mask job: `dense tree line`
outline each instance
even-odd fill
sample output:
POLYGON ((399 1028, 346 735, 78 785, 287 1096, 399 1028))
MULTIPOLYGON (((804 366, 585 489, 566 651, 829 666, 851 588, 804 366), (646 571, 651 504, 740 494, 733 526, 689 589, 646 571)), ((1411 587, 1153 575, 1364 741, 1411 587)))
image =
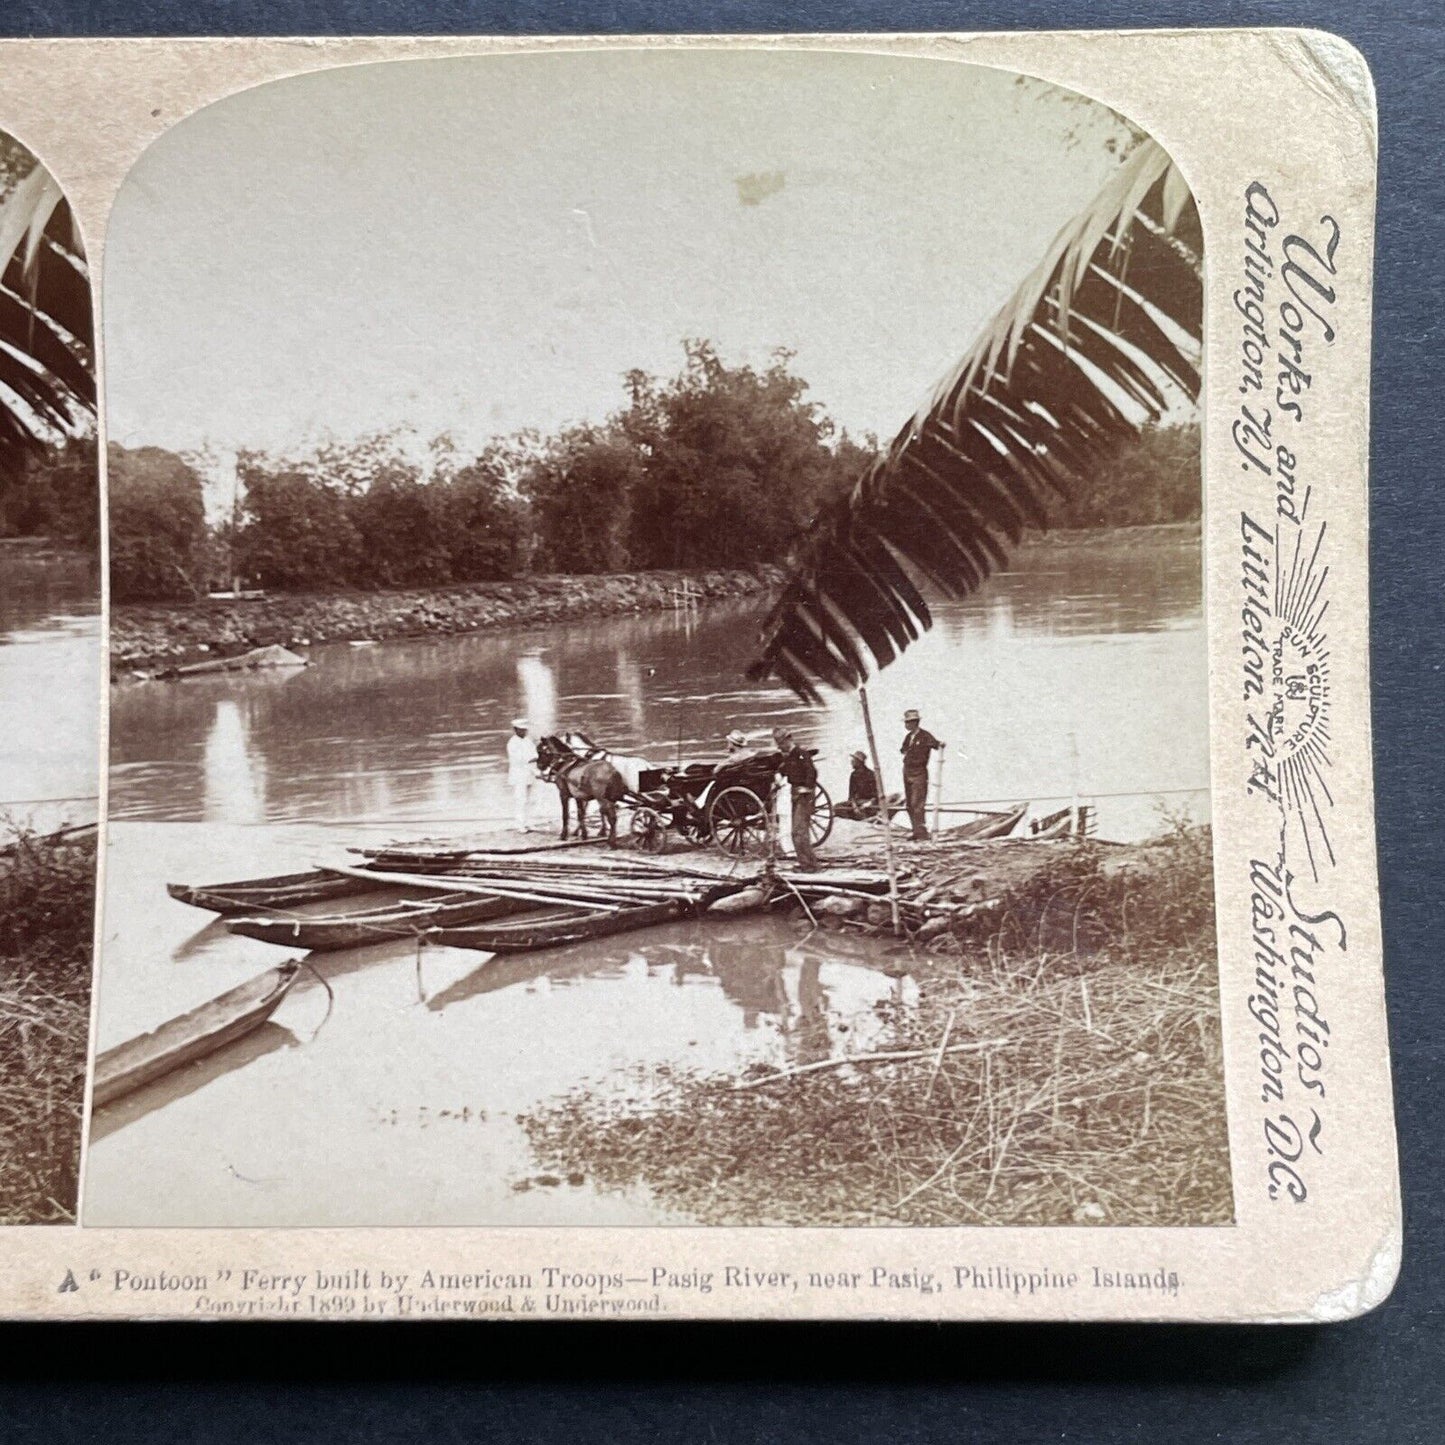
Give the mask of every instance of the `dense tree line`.
POLYGON ((43 537, 75 543, 91 549, 97 545, 99 525, 99 478, 96 443, 83 437, 49 449, 42 454, 29 458, 9 475, 0 474, 0 537, 43 537))
MULTIPOLYGON (((189 598, 231 583, 284 591, 438 586, 550 572, 580 573, 747 565, 780 559, 824 501, 855 481, 875 453, 872 437, 862 446, 836 429, 781 350, 765 368, 726 366, 710 343, 689 341, 680 373, 664 380, 636 370, 626 375, 626 404, 602 423, 569 426, 548 437, 529 430, 493 442, 479 457, 462 458, 447 437, 435 441, 422 461, 391 434, 293 456, 243 452, 236 461, 233 496, 207 518, 202 464, 156 449, 109 449, 112 588, 117 601, 189 598)), ((1150 433, 1055 520, 1061 526, 1094 526, 1199 516, 1198 432, 1174 428, 1150 433)))
POLYGON ((1146 428, 1139 438, 1120 442, 1105 460, 1085 477, 1068 503, 1060 508, 1054 524, 1064 527, 1091 528, 1186 522, 1202 517, 1202 467, 1200 426, 1195 421, 1146 428))
POLYGON ((547 438, 529 430, 491 443, 479 457, 461 458, 448 438, 437 439, 421 462, 392 434, 288 457, 246 451, 237 457, 233 499, 206 517, 204 463, 155 449, 109 449, 113 595, 121 601, 192 597, 230 583, 284 590, 432 586, 506 578, 534 572, 591 572, 746 565, 778 558, 825 497, 854 480, 871 453, 835 431, 781 351, 765 369, 725 366, 710 343, 687 343, 683 370, 669 380, 629 372, 626 405, 602 424, 570 426, 547 438))

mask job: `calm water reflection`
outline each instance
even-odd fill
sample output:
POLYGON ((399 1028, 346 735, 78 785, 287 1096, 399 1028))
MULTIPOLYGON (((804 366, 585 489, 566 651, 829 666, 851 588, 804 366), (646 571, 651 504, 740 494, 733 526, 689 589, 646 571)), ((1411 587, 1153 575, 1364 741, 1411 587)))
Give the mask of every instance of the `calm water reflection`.
MULTIPOLYGON (((512 716, 525 712, 538 728, 576 727, 622 751, 664 761, 716 754, 729 728, 759 732, 786 718, 820 750, 824 783, 843 788, 849 752, 863 741, 856 701, 848 695, 807 711, 787 691, 748 689, 740 678, 757 630, 755 609, 723 608, 696 618, 667 614, 361 648, 319 647, 309 669, 118 688, 112 702, 112 816, 118 819, 227 822, 356 821, 486 826, 510 815, 501 755, 512 716)), ((955 802, 1099 797, 1102 832, 1122 838, 1157 828, 1156 795, 1183 804, 1207 784, 1206 673, 1197 540, 1170 535, 1149 540, 1092 539, 1032 548, 979 598, 940 608, 936 628, 871 686, 886 768, 895 754, 903 707, 920 706, 927 726, 950 742, 944 793, 955 802)))
POLYGON ((72 553, 52 554, 24 545, 0 543, 0 818, 46 830, 95 819, 98 787, 101 662, 97 580, 90 560, 72 553))
MULTIPOLYGON (((754 919, 679 925, 601 944, 509 958, 395 944, 314 959, 336 994, 329 1022, 323 990, 309 979, 287 999, 262 1047, 225 1057, 200 1074, 164 1082, 100 1119, 87 1163, 85 1217, 88 1224, 460 1224, 681 1222, 642 1189, 602 1194, 588 1182, 542 1187, 516 1114, 574 1088, 645 1094, 659 1067, 733 1071, 756 1061, 797 1064, 874 1046, 886 1036, 882 1007, 909 994, 877 943, 803 942, 790 921, 754 919)), ((308 866, 364 840, 485 828, 508 814, 501 753, 510 717, 525 711, 539 727, 566 725, 658 759, 716 754, 729 727, 758 731, 785 717, 822 750, 824 782, 839 788, 862 730, 852 698, 809 712, 788 694, 741 685, 757 614, 742 610, 633 618, 466 638, 317 650, 307 671, 116 688, 112 698, 112 810, 99 1015, 100 1047, 128 1038, 288 957, 286 951, 229 934, 163 893, 166 880, 210 881, 308 866)), ((870 689, 890 757, 908 704, 950 743, 944 789, 952 800, 1099 797, 1101 832, 1127 838, 1158 827, 1158 801, 1207 807, 1207 769, 1206 676, 1197 539, 1092 540, 1032 549, 980 599, 941 610, 937 629, 870 689)))
MULTIPOLYGON (((399 943, 311 958, 336 995, 329 1018, 321 984, 304 976, 264 1037, 159 1083, 98 1114, 87 1159, 84 1219, 93 1224, 679 1223, 643 1190, 602 1194, 588 1182, 522 1189, 538 1171, 515 1115, 575 1086, 645 1098, 657 1068, 681 1064, 719 1073, 760 1061, 781 1065, 877 1045, 886 1027, 877 1006, 911 997, 912 984, 881 971, 875 955, 801 942, 793 926, 769 918, 672 925, 631 938, 507 958, 399 943)), ((99 1030, 102 1050, 287 958, 285 950, 231 935, 163 894, 165 878, 242 874, 336 855, 355 830, 121 823, 111 831, 99 1030)))

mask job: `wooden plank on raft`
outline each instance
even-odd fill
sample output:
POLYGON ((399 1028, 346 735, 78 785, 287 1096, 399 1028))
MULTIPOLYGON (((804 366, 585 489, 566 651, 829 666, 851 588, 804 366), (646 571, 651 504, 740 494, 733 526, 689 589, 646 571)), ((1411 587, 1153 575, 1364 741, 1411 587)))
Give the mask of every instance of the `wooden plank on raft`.
MULTIPOLYGON (((431 875, 389 874, 392 878, 412 886, 446 892, 466 892, 511 897, 546 905, 586 907, 595 911, 617 912, 625 908, 625 904, 594 903, 504 884, 489 883, 483 884, 456 878, 445 878, 431 875)), ((353 873, 361 872, 338 865, 335 871, 353 873)))

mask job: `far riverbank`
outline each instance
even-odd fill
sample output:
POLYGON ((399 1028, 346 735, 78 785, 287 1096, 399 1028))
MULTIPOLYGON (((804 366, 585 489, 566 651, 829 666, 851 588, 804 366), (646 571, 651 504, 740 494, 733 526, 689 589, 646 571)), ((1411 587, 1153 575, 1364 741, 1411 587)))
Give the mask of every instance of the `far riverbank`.
POLYGON ((110 645, 112 676, 238 654, 273 643, 293 648, 329 643, 459 634, 508 625, 530 625, 662 610, 679 606, 763 596, 781 577, 781 568, 763 567, 757 571, 719 569, 584 575, 557 575, 434 589, 333 593, 279 593, 256 599, 212 599, 191 603, 117 605, 112 608, 110 645))
MULTIPOLYGON (((504 626, 525 626, 666 610, 677 606, 684 591, 698 605, 764 596, 781 583, 783 568, 767 564, 756 569, 667 570, 609 574, 553 575, 441 588, 315 593, 278 593, 252 599, 209 599, 193 602, 115 604, 111 609, 110 662, 113 679, 180 666, 275 644, 294 649, 321 644, 463 634, 504 626)), ((1108 538, 1135 538, 1141 546, 1200 537, 1199 521, 1121 528, 1061 530, 1034 536, 1024 544, 1061 553, 1108 538)))

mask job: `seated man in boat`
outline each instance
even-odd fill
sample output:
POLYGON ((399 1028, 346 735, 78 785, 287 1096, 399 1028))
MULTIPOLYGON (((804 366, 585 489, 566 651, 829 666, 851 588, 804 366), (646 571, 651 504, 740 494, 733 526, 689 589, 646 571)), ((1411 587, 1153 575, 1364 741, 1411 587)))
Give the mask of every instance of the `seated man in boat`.
POLYGON ((860 750, 851 754, 852 769, 849 780, 847 801, 834 808, 836 816, 860 821, 878 814, 880 793, 877 776, 868 764, 865 753, 860 750))

